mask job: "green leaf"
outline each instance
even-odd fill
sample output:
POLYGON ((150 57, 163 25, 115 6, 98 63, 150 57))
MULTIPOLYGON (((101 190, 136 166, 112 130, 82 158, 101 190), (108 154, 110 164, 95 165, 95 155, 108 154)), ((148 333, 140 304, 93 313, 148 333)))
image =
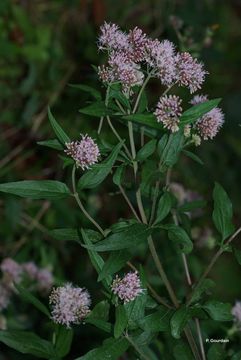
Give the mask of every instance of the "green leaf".
MULTIPOLYGON (((89 248, 93 246, 93 244, 90 239, 86 230, 82 229, 81 228, 81 233, 85 244, 89 249, 87 250, 92 264, 96 270, 99 275, 104 265, 104 261, 100 255, 94 250, 93 250, 89 248)), ((102 282, 108 290, 111 284, 111 277, 107 276, 102 282)))
POLYGON ((190 151, 184 150, 182 150, 183 153, 190 158, 201 165, 204 165, 204 163, 197 155, 190 151))
POLYGON ((70 87, 81 90, 82 91, 88 93, 93 96, 96 100, 101 100, 101 93, 99 91, 92 87, 88 85, 82 84, 69 84, 70 87))
POLYGON ((163 130, 163 125, 157 122, 156 116, 150 113, 140 114, 136 113, 131 115, 123 116, 122 119, 126 120, 139 124, 149 127, 159 130, 163 130))
POLYGON ((109 85, 109 92, 108 103, 110 99, 115 99, 119 101, 125 108, 130 109, 130 104, 128 98, 124 95, 122 91, 122 87, 120 83, 117 83, 109 85))
POLYGON ((193 355, 188 345, 185 343, 181 341, 179 344, 174 347, 174 356, 175 360, 193 360, 193 355))
POLYGON ((187 254, 191 252, 193 248, 193 244, 191 240, 185 230, 178 226, 174 225, 170 225, 169 227, 168 225, 168 236, 169 238, 174 244, 182 253, 187 254))
POLYGON ((185 327, 190 317, 190 313, 188 308, 184 306, 182 306, 177 310, 176 310, 172 317, 170 322, 171 328, 171 332, 173 337, 177 339, 179 339, 181 335, 181 333, 185 327))
POLYGON ((62 144, 56 139, 52 139, 50 140, 46 140, 37 142, 37 144, 43 146, 51 148, 58 150, 63 150, 64 148, 62 144))
POLYGON ((45 305, 28 290, 18 284, 15 284, 15 286, 18 291, 19 295, 24 301, 29 303, 35 306, 35 307, 49 318, 51 317, 49 311, 45 305))
POLYGON ((121 148, 123 144, 123 142, 121 142, 117 145, 116 145, 110 155, 102 162, 94 166, 88 171, 83 174, 78 183, 78 190, 86 189, 90 189, 94 188, 100 184, 101 184, 111 171, 114 164, 116 160, 121 148))
POLYGON ((85 323, 88 323, 95 326, 96 327, 106 332, 106 333, 110 333, 114 330, 111 328, 113 328, 112 324, 108 322, 101 319, 90 318, 86 318, 85 321, 85 323))
POLYGON ((234 229, 234 227, 232 223, 232 217, 233 215, 232 204, 227 194, 220 184, 216 183, 215 184, 213 195, 214 202, 213 219, 214 223, 217 229, 220 233, 222 236, 222 241, 224 241, 227 237, 233 233, 234 229))
POLYGON ((92 246, 86 246, 87 248, 92 249, 99 252, 106 251, 113 251, 135 247, 142 243, 146 241, 148 236, 150 235, 152 230, 145 224, 135 224, 131 225, 120 232, 112 234, 105 239, 92 246))
POLYGON ((71 140, 70 139, 57 122, 53 116, 51 112, 50 108, 48 108, 48 114, 49 120, 53 129, 55 133, 55 134, 60 142, 60 144, 61 142, 64 146, 67 142, 68 144, 71 140))
POLYGON ((179 211, 177 212, 189 212, 193 210, 205 207, 207 203, 203 200, 196 200, 194 201, 189 202, 182 204, 184 205, 179 206, 177 210, 179 211))
POLYGON ((127 350, 129 346, 129 342, 124 338, 116 339, 112 338, 108 338, 110 339, 105 340, 102 346, 98 348, 94 349, 90 351, 86 354, 74 360, 102 360, 107 359, 114 360, 118 360, 123 353, 127 350))
POLYGON ((142 293, 135 298, 134 300, 129 302, 125 304, 124 305, 126 312, 128 320, 128 328, 133 328, 133 329, 138 327, 138 322, 139 320, 144 318, 145 314, 145 308, 147 300, 147 291, 144 289, 142 293))
POLYGON ((8 193, 20 196, 25 198, 38 199, 62 199, 70 195, 70 191, 67 186, 63 183, 58 181, 50 180, 39 180, 41 181, 33 180, 23 180, 25 181, 11 182, 3 184, 0 184, 0 192, 8 193))
POLYGON ((90 314, 88 315, 88 319, 92 318, 96 319, 100 319, 106 321, 108 321, 109 317, 110 305, 108 301, 107 300, 103 300, 101 301, 95 305, 95 306, 92 310, 90 314))
POLYGON ((163 134, 163 135, 159 141, 158 140, 157 148, 157 152, 160 157, 162 157, 162 155, 166 146, 168 142, 168 134, 163 134))
MULTIPOLYGON (((226 352, 221 344, 212 344, 208 352, 207 356, 208 360, 223 360, 227 359, 226 354, 226 352)), ((236 359, 239 360, 240 360, 240 358, 236 359)))
POLYGON ((189 304, 195 303, 195 302, 199 301, 203 294, 203 293, 207 292, 207 291, 215 286, 215 282, 210 279, 204 279, 198 286, 194 287, 192 294, 192 296, 189 302, 189 304))
POLYGON ((121 251, 116 251, 112 252, 107 260, 104 265, 99 275, 98 280, 99 281, 101 281, 109 275, 113 275, 114 274, 122 268, 131 257, 131 255, 128 251, 124 250, 119 250, 121 251))
POLYGON ((136 159, 140 161, 144 161, 145 160, 153 154, 156 148, 157 141, 153 139, 148 142, 139 150, 137 154, 136 159))
MULTIPOLYGON (((177 162, 178 158, 183 146, 184 137, 181 131, 176 132, 170 135, 161 155, 162 165, 166 166, 167 167, 172 167, 177 162)), ((160 142, 159 144, 159 152, 160 150, 160 142)))
POLYGON ((113 183, 118 186, 120 186, 122 183, 124 176, 125 169, 125 165, 122 165, 118 166, 113 176, 113 183))
POLYGON ((181 124, 189 124, 194 122, 199 118, 214 108, 220 103, 221 99, 219 98, 217 99, 215 99, 207 101, 203 103, 198 104, 193 106, 189 109, 185 111, 182 115, 180 119, 181 124))
POLYGON ((81 244, 80 239, 80 235, 78 229, 68 228, 58 228, 60 229, 56 229, 49 231, 50 236, 51 236, 55 239, 62 241, 73 241, 77 242, 81 244))
POLYGON ((128 320, 126 312, 124 305, 120 305, 116 307, 115 312, 115 319, 114 332, 114 336, 115 338, 119 338, 122 334, 126 327, 128 322, 128 320))
POLYGON ((170 319, 173 313, 173 311, 163 306, 159 306, 157 311, 140 319, 138 322, 138 324, 143 330, 148 331, 148 330, 152 332, 168 331, 170 328, 170 319))
POLYGON ((207 302, 202 306, 204 310, 208 313, 211 318, 216 321, 232 321, 233 319, 233 317, 231 311, 232 307, 231 304, 227 303, 223 303, 218 301, 212 300, 207 302))
POLYGON ((0 332, 0 341, 11 348, 12 348, 21 353, 26 354, 30 354, 37 357, 37 358, 41 358, 48 359, 56 357, 56 354, 53 346, 50 342, 43 339, 31 332, 19 330, 5 330, 0 332))
POLYGON ((73 329, 68 329, 65 327, 61 325, 58 325, 57 328, 56 334, 55 349, 58 357, 62 358, 66 356, 67 356, 70 351, 73 338, 73 329))
POLYGON ((169 213, 171 210, 173 203, 172 199, 172 195, 168 192, 164 192, 164 193, 160 198, 159 202, 158 203, 157 210, 156 219, 154 224, 161 222, 169 213))
POLYGON ((112 114, 111 110, 108 109, 103 101, 97 101, 83 108, 79 109, 79 112, 83 114, 92 116, 96 117, 100 117, 110 115, 112 114))

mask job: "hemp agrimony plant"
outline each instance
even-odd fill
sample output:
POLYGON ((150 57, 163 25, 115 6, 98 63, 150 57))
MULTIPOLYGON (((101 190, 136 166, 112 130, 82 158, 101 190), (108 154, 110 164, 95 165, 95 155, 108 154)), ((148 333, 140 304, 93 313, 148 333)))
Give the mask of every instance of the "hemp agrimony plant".
POLYGON ((3 277, 1 282, 0 309, 3 313, 9 301, 9 294, 15 290, 26 301, 32 304, 52 322, 52 340, 42 339, 36 334, 28 331, 7 329, 0 332, 0 341, 21 352, 48 359, 63 359, 70 351, 73 334, 76 326, 83 326, 87 323, 102 330, 106 337, 103 343, 77 358, 82 360, 111 359, 188 359, 240 359, 236 348, 206 342, 218 322, 222 322, 223 337, 232 336, 241 327, 241 305, 238 301, 235 306, 210 298, 212 288, 216 283, 207 277, 218 259, 225 251, 234 252, 240 263, 241 253, 232 245, 241 228, 235 230, 232 220, 232 205, 224 189, 216 183, 213 192, 213 223, 218 233, 216 244, 217 251, 200 277, 190 271, 190 254, 198 249, 192 238, 192 226, 195 213, 201 216, 205 201, 193 197, 172 181, 172 170, 182 155, 202 164, 202 160, 189 149, 203 144, 216 136, 224 121, 224 115, 218 106, 220 99, 209 100, 205 94, 191 95, 201 89, 207 72, 201 63, 187 52, 178 52, 172 42, 165 40, 151 39, 137 27, 127 33, 121 31, 117 25, 105 23, 100 30, 98 49, 106 53, 106 64, 96 68, 105 94, 85 85, 77 86, 94 97, 93 102, 79 111, 83 114, 100 119, 96 136, 82 134, 78 140, 71 140, 54 118, 50 110, 48 117, 57 139, 44 141, 39 144, 60 150, 65 167, 72 168, 71 176, 63 182, 53 180, 12 182, 0 185, 0 191, 32 199, 64 200, 72 197, 89 222, 89 228, 67 228, 51 230, 50 234, 53 238, 77 241, 82 250, 88 253, 89 259, 97 273, 97 281, 103 285, 102 299, 98 304, 88 290, 68 282, 52 289, 49 298, 49 309, 31 293, 31 288, 21 281, 23 269, 35 279, 39 270, 35 269, 33 264, 13 264, 10 259, 1 266, 3 277), (107 177, 112 178, 114 186, 126 203, 130 216, 104 228, 101 217, 93 218, 87 210, 82 194, 88 195, 89 190, 95 189, 99 191, 107 177), (148 104, 148 85, 153 78, 158 83, 159 99, 157 104, 148 104), (175 257, 179 277, 174 276, 175 269, 167 269, 163 243, 175 257), (114 134, 117 143, 112 144, 105 140, 103 134, 103 127, 108 127, 114 134), (180 98, 180 88, 186 88, 190 97, 180 98), (211 324, 209 328, 203 329, 203 323, 211 324))

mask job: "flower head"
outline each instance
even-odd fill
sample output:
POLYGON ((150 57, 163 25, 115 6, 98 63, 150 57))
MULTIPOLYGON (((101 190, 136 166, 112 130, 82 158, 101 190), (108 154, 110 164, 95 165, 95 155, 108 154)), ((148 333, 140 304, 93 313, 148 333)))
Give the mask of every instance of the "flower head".
POLYGON ((170 96, 165 95, 159 99, 155 113, 158 122, 162 122, 165 128, 169 129, 173 132, 175 132, 179 130, 179 118, 182 112, 181 104, 181 100, 178 96, 172 95, 168 95, 170 96))
POLYGON ((169 85, 173 82, 176 71, 175 56, 175 49, 173 43, 167 40, 161 42, 156 39, 154 40, 149 40, 146 46, 146 61, 149 66, 153 69, 154 73, 161 81, 163 85, 169 85))
POLYGON ((97 162, 100 155, 99 149, 97 145, 92 138, 86 135, 82 135, 82 137, 81 141, 77 141, 68 143, 66 143, 67 150, 64 151, 75 160, 77 167, 81 167, 84 170, 89 168, 89 167, 97 162))
POLYGON ((203 64, 200 63, 188 53, 186 52, 182 52, 184 53, 178 53, 176 56, 176 79, 179 85, 188 87, 191 93, 192 93, 196 91, 201 88, 201 86, 205 79, 205 75, 208 73, 204 70, 203 65, 203 64))
POLYGON ((48 294, 50 291, 53 285, 54 281, 52 272, 47 269, 48 268, 42 268, 44 269, 39 269, 36 274, 37 288, 38 291, 44 294, 48 294))
POLYGON ((214 108, 199 119, 196 124, 196 128, 199 134, 204 140, 213 139, 217 134, 224 122, 224 115, 220 108, 214 108))
POLYGON ((118 277, 118 274, 112 284, 112 289, 113 293, 117 295, 124 303, 127 303, 134 300, 137 296, 144 292, 142 288, 141 289, 141 284, 139 276, 137 272, 128 272, 122 279, 118 277))
POLYGON ((235 305, 233 306, 232 311, 231 310, 233 317, 234 315, 234 319, 239 328, 241 329, 241 303, 240 301, 236 301, 235 305))
POLYGON ((26 275, 30 278, 28 279, 35 280, 38 272, 38 268, 34 262, 27 262, 22 264, 22 269, 25 271, 26 275))
POLYGON ((0 311, 4 310, 8 306, 10 299, 11 294, 9 289, 4 285, 6 284, 1 284, 0 282, 0 311))
POLYGON ((127 35, 121 31, 117 25, 105 22, 100 28, 100 34, 98 42, 98 46, 100 50, 105 49, 111 49, 109 50, 118 49, 125 49, 129 47, 128 39, 127 35))
POLYGON ((22 269, 22 268, 17 262, 10 258, 5 258, 2 262, 0 266, 2 273, 3 271, 3 276, 6 282, 7 283, 11 283, 13 282, 18 283, 21 281, 22 269))
POLYGON ((73 324, 79 324, 87 315, 90 311, 89 308, 91 303, 90 296, 87 290, 81 288, 75 287, 71 284, 68 283, 63 286, 55 289, 50 293, 49 301, 52 306, 52 318, 54 322, 60 324, 65 325, 69 328, 73 324))
POLYGON ((129 45, 127 52, 131 60, 137 63, 142 61, 145 60, 146 50, 145 48, 148 43, 148 39, 146 35, 142 30, 137 27, 133 28, 135 29, 129 31, 128 35, 128 39, 129 45))
POLYGON ((196 105, 206 102, 208 100, 208 96, 206 95, 200 94, 198 94, 194 96, 190 102, 190 104, 195 105, 196 105))

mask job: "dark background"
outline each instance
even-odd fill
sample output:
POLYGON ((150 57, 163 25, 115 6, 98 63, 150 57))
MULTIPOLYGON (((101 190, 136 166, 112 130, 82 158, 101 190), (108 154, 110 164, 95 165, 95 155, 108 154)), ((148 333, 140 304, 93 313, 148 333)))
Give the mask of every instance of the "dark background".
MULTIPOLYGON (((241 161, 240 120, 241 108, 241 21, 241 1, 213 0, 154 0, 150 1, 132 0, 115 1, 111 0, 82 1, 78 0, 24 0, 20 1, 2 0, 0 5, 0 182, 15 181, 25 179, 69 179, 69 169, 65 170, 57 152, 37 145, 37 141, 54 137, 47 119, 47 106, 50 105, 55 116, 72 139, 79 138, 79 133, 94 132, 98 125, 98 119, 82 116, 77 111, 89 100, 88 95, 67 85, 71 83, 89 84, 101 88, 92 65, 99 65, 104 57, 98 52, 96 44, 99 27, 105 20, 118 23, 124 30, 139 26, 152 37, 167 38, 175 43, 182 50, 188 49, 203 61, 209 73, 203 89, 212 98, 223 97, 221 105, 225 113, 225 125, 214 140, 205 142, 195 152, 204 160, 204 167, 182 158, 172 177, 192 190, 196 190, 208 200, 208 206, 201 219, 197 220, 195 226, 212 226, 211 216, 212 208, 211 197, 214 181, 219 181, 228 193, 233 202, 236 226, 241 224, 241 174, 240 167, 241 161)), ((77 248, 75 244, 57 242, 48 236, 47 229, 62 227, 74 227, 78 224, 89 226, 72 202, 58 202, 22 201, 15 197, 0 195, 0 258, 10 256, 21 262, 33 259, 42 266, 51 264, 57 282, 68 280, 87 287, 94 296, 94 304, 102 295, 95 274, 82 248, 77 248)), ((89 193, 88 208, 106 227, 121 217, 131 216, 109 180, 98 192, 89 193)), ((226 254, 219 260, 211 275, 217 282, 214 297, 232 302, 241 297, 241 269, 232 254, 226 254)), ((100 334, 91 327, 79 327, 73 352, 79 355, 100 343, 100 334), (81 347, 77 341, 81 337, 81 347)), ((194 253, 190 261, 194 277, 198 275, 213 253, 210 242, 194 253)), ((25 324, 26 305, 17 300, 7 312, 10 326, 25 324)), ((164 253, 167 272, 171 273, 176 265, 174 254, 164 253)), ((153 82, 150 87, 149 103, 155 102, 160 94, 158 84, 153 82)), ((34 328, 40 319, 34 311, 27 323, 28 328, 34 328)), ((153 275, 152 279, 160 291, 165 290, 153 275)), ((7 359, 3 354, 17 355, 5 349, 0 358, 7 359)), ((110 138, 109 130, 105 126, 103 136, 110 138)), ((43 333, 47 327, 41 323, 40 329, 43 333)), ((238 247, 240 238, 235 241, 238 247)))

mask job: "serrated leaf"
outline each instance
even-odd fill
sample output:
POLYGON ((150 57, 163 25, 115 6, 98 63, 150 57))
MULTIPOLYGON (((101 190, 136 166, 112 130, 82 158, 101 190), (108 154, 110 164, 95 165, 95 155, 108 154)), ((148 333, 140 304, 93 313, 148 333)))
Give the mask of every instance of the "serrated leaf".
MULTIPOLYGON (((181 131, 176 132, 170 135, 161 155, 162 166, 163 165, 167 167, 172 167, 177 162, 178 158, 183 146, 184 139, 183 135, 181 131)), ((159 150, 160 148, 160 143, 159 145, 159 150)))
POLYGON ((48 108, 48 117, 52 127, 55 133, 55 134, 60 142, 61 143, 64 145, 67 143, 69 143, 71 141, 70 139, 61 127, 57 122, 53 116, 51 112, 50 108, 48 108))
MULTIPOLYGON (((208 352, 207 356, 208 360, 223 360, 227 359, 226 355, 226 351, 225 350, 221 344, 212 344, 208 352)), ((240 358, 237 358, 237 360, 240 360, 240 358)))
POLYGON ((194 287, 192 294, 192 296, 189 302, 189 304, 192 304, 198 301, 199 301, 203 294, 203 293, 207 292, 207 291, 215 286, 215 282, 210 279, 204 279, 198 286, 194 287))
POLYGON ((214 204, 213 217, 213 221, 215 225, 215 226, 222 236, 222 241, 224 241, 227 237, 233 233, 234 229, 234 227, 232 223, 233 212, 232 208, 232 204, 227 194, 220 184, 216 183, 215 184, 215 185, 213 193, 214 204))
POLYGON ((170 322, 172 336, 177 339, 179 339, 181 335, 181 333, 185 327, 190 317, 190 313, 188 308, 184 306, 181 306, 180 308, 176 310, 171 319, 170 322))
POLYGON ((193 106, 189 109, 185 111, 182 115, 180 119, 180 123, 183 124, 189 124, 194 122, 199 118, 214 108, 220 103, 221 99, 219 97, 218 99, 214 99, 198 104, 193 106))
POLYGON ((48 359, 56 357, 56 353, 54 348, 52 344, 48 341, 41 338, 35 334, 31 332, 19 330, 5 330, 0 332, 0 341, 11 348, 21 353, 25 354, 29 354, 38 357, 36 358, 41 358, 48 359))
POLYGON ((146 160, 149 157, 155 152, 157 141, 153 139, 146 143, 138 152, 136 158, 137 160, 142 161, 146 160))
POLYGON ((179 344, 174 347, 174 356, 175 360, 193 360, 193 355, 189 347, 186 343, 182 342, 179 343, 179 344))
POLYGON ((168 215, 171 210, 173 203, 172 199, 172 195, 168 192, 164 192, 164 194, 160 197, 157 208, 156 219, 154 224, 156 224, 162 221, 168 215))
POLYGON ((125 338, 116 339, 112 338, 108 338, 110 339, 105 340, 102 346, 98 348, 94 349, 90 351, 86 354, 85 355, 75 359, 76 360, 102 360, 107 359, 114 360, 118 360, 123 353, 127 350, 130 344, 129 343, 125 338))
POLYGON ((143 224, 134 224, 125 229, 121 232, 115 233, 109 236, 105 239, 92 246, 88 246, 86 247, 94 250, 98 252, 107 251, 113 251, 125 249, 138 246, 140 244, 146 241, 148 236, 150 235, 152 231, 147 225, 143 224))
POLYGON ((58 357, 62 358, 66 356, 67 356, 70 351, 73 338, 73 329, 67 329, 65 326, 59 325, 58 324, 56 333, 55 350, 56 352, 58 357))
POLYGON ((121 251, 116 251, 112 252, 107 260, 104 265, 99 275, 98 280, 98 281, 102 281, 106 276, 115 274, 118 271, 122 268, 131 257, 131 255, 128 251, 124 250, 119 250, 121 251))
POLYGON ((113 183, 118 186, 120 186, 122 183, 124 176, 125 169, 125 165, 122 165, 118 166, 113 176, 113 183))
POLYGON ((18 291, 19 296, 23 299, 23 301, 27 302, 31 304, 35 307, 45 315, 49 318, 51 317, 48 309, 45 305, 28 290, 26 289, 22 286, 18 284, 15 284, 15 286, 18 291))
MULTIPOLYGON (((92 264, 96 270, 99 275, 104 265, 104 261, 102 258, 95 250, 91 249, 90 249, 93 245, 93 244, 90 239, 86 230, 82 229, 81 228, 81 232, 85 246, 89 248, 88 250, 87 250, 92 264)), ((111 284, 111 276, 110 278, 109 276, 102 280, 102 282, 108 290, 111 284)))
POLYGON ((216 321, 232 321, 233 319, 233 317, 231 311, 232 307, 231 304, 227 303, 225 303, 213 300, 211 300, 207 302, 202 306, 204 310, 208 313, 211 318, 216 321))
POLYGON ((123 116, 122 119, 136 123, 142 125, 153 128, 159 130, 163 130, 163 125, 157 122, 156 116, 150 113, 140 114, 136 113, 131 115, 123 116))
POLYGON ((63 150, 64 148, 62 144, 56 139, 49 139, 51 140, 46 140, 37 142, 38 145, 47 147, 52 148, 56 150, 63 150))
POLYGON ((103 101, 97 101, 83 108, 79 109, 79 112, 83 114, 92 116, 96 117, 100 117, 113 114, 112 113, 112 111, 108 109, 103 101))
POLYGON ((8 193, 16 195, 21 197, 35 199, 62 199, 70 195, 70 191, 67 186, 63 183, 58 181, 50 180, 25 180, 23 181, 11 182, 3 184, 0 184, 0 192, 8 193))
POLYGON ((138 324, 143 330, 148 331, 148 330, 152 332, 168 331, 170 327, 170 319, 173 313, 173 311, 163 306, 159 306, 157 311, 140 319, 138 322, 138 324))
POLYGON ((83 174, 78 183, 78 190, 95 188, 97 186, 102 183, 111 171, 114 164, 116 160, 121 148, 124 142, 120 142, 119 144, 115 146, 113 150, 107 159, 106 159, 100 163, 94 166, 89 170, 83 174))
POLYGON ((187 254, 191 252, 193 248, 193 244, 190 238, 186 232, 185 230, 178 226, 174 225, 170 225, 169 227, 168 225, 168 236, 169 238, 174 244, 182 253, 187 254))
POLYGON ((197 155, 190 151, 184 150, 182 150, 183 153, 190 158, 201 165, 204 165, 204 163, 197 155))
POLYGON ((126 327, 128 322, 128 320, 125 308, 123 305, 120 305, 116 307, 115 312, 115 319, 114 332, 114 336, 115 338, 119 338, 122 334, 126 327))
POLYGON ((145 314, 145 308, 147 300, 147 291, 144 289, 142 293, 135 298, 134 300, 129 302, 125 304, 124 305, 126 312, 128 320, 128 328, 133 328, 133 329, 138 327, 138 321, 143 318, 144 318, 145 314))
POLYGON ((70 87, 77 89, 90 94, 91 95, 97 100, 101 100, 101 93, 99 91, 92 87, 88 85, 82 84, 69 84, 70 87))

